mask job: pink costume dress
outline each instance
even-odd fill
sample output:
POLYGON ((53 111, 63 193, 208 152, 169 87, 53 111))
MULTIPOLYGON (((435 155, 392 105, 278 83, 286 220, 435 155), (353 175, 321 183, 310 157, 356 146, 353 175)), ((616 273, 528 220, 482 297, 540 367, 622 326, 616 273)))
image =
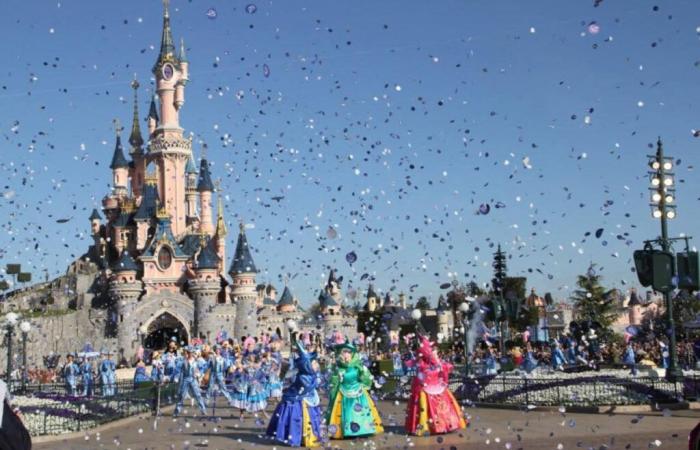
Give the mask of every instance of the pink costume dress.
POLYGON ((466 429, 466 422, 462 414, 462 410, 448 387, 449 374, 453 366, 447 362, 443 362, 433 354, 430 341, 426 337, 422 337, 417 366, 417 375, 413 378, 411 392, 407 408, 407 414, 405 427, 407 432, 414 435, 443 434, 459 429, 466 429))

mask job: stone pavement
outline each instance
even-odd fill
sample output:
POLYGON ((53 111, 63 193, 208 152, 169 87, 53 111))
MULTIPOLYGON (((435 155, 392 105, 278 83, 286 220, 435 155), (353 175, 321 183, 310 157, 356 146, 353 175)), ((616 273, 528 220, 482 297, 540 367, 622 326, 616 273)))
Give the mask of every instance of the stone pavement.
MULTIPOLYGON (((573 414, 569 413, 476 408, 469 408, 470 425, 467 430, 449 435, 417 438, 404 435, 403 431, 404 403, 381 401, 378 406, 386 427, 385 434, 369 439, 342 441, 331 441, 327 448, 348 449, 431 449, 440 450, 483 449, 549 449, 556 450, 590 448, 598 450, 617 449, 687 449, 687 434, 700 420, 700 411, 680 411, 639 414, 573 414)), ((249 416, 240 421, 236 413, 220 401, 216 410, 217 418, 203 418, 189 415, 194 409, 186 410, 183 416, 174 420, 169 411, 155 423, 152 417, 145 415, 133 421, 99 433, 89 431, 77 438, 58 440, 33 446, 38 450, 58 449, 63 450, 108 449, 155 450, 194 449, 283 449, 284 445, 275 445, 263 437, 267 420, 249 416)))

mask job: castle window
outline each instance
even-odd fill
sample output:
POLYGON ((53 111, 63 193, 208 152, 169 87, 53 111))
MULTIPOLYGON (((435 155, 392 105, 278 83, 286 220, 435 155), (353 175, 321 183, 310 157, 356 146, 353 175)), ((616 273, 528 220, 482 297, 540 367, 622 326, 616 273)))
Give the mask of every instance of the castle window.
POLYGON ((162 246, 158 253, 158 264, 162 270, 168 269, 171 265, 172 261, 172 254, 166 246, 162 246))

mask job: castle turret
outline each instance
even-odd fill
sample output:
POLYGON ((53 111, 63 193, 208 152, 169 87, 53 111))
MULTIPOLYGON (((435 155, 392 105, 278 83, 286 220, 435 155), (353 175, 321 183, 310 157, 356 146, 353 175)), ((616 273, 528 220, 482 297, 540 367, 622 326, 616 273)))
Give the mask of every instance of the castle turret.
POLYGON ((101 223, 102 218, 96 208, 94 208, 89 218, 91 225, 91 234, 94 236, 99 235, 101 223))
POLYGON ((187 225, 191 226, 198 217, 197 203, 198 199, 197 184, 198 172, 192 155, 189 156, 185 170, 186 184, 187 221, 187 225))
POLYGON ((376 293, 372 284, 370 283, 368 288, 367 295, 367 302, 365 306, 365 310, 369 312, 375 312, 378 306, 377 301, 378 297, 376 293))
POLYGON ((125 196, 127 195, 129 164, 124 155, 120 134, 121 130, 117 122, 116 131, 116 140, 115 147, 110 167, 113 172, 113 188, 115 196, 125 196))
POLYGON ((241 222, 239 235, 234 256, 229 272, 233 281, 232 285, 231 298, 236 305, 236 313, 234 331, 234 336, 239 339, 245 336, 257 336, 256 282, 255 278, 257 270, 252 258, 246 237, 244 224, 241 222))
POLYGON ((200 250, 196 260, 195 275, 194 279, 189 280, 189 291, 194 300, 194 319, 193 336, 201 337, 207 340, 213 340, 219 331, 213 310, 217 303, 217 297, 221 289, 220 279, 218 274, 219 270, 219 259, 214 249, 212 240, 207 241, 203 235, 200 242, 200 250))
POLYGON ((220 262, 219 272, 223 274, 224 272, 225 250, 226 244, 227 228, 225 223, 223 207, 219 182, 217 182, 217 221, 214 236, 216 252, 220 262))
POLYGON ((399 295, 399 305, 401 309, 407 309, 407 307, 406 296, 404 292, 401 292, 399 295))
POLYGON ((188 62, 186 58, 185 52, 184 39, 181 39, 180 47, 180 51, 178 57, 179 65, 181 74, 181 78, 178 81, 175 86, 175 98, 174 102, 175 106, 178 110, 182 107, 185 102, 185 97, 184 90, 186 85, 189 80, 188 73, 188 62))
POLYGON ((137 304, 138 300, 142 293, 143 287, 141 280, 137 279, 138 265, 130 255, 128 251, 123 251, 121 257, 112 269, 112 275, 109 287, 109 295, 113 302, 114 308, 116 312, 116 321, 118 348, 121 357, 127 359, 127 361, 135 355, 135 351, 139 344, 137 335, 132 328, 125 325, 133 322, 131 315, 137 304))
POLYGON ((147 118, 148 128, 149 137, 151 137, 155 131, 159 123, 158 109, 156 103, 156 98, 158 97, 154 95, 151 99, 151 101, 149 109, 149 113, 147 118))
POLYGON ((277 310, 282 313, 291 313, 296 311, 296 304, 292 294, 287 285, 285 287, 278 303, 277 304, 277 310))
POLYGON ((130 168, 131 188, 132 193, 135 198, 141 197, 146 167, 146 162, 143 151, 144 140, 141 135, 138 110, 138 96, 137 91, 140 85, 137 80, 133 80, 131 86, 134 91, 134 99, 132 125, 131 133, 129 138, 130 150, 130 154, 132 158, 132 164, 130 168))
POLYGON ((214 226, 212 222, 212 193, 214 189, 209 169, 208 159, 202 158, 200 162, 200 169, 197 187, 200 197, 201 207, 200 222, 201 232, 211 236, 214 232, 214 226))

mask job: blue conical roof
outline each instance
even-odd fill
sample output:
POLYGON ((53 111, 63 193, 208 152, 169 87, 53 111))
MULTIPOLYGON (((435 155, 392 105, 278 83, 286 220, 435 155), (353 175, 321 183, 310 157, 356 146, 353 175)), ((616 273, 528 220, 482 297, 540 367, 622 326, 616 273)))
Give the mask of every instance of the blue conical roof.
POLYGON ((127 271, 138 271, 138 266, 134 260, 130 255, 128 251, 124 250, 122 253, 121 257, 118 261, 113 268, 113 271, 117 273, 127 271))
POLYGON ((121 139, 119 135, 117 135, 116 140, 115 148, 112 160, 110 165, 110 169, 121 168, 128 168, 129 164, 123 153, 123 148, 121 143, 121 139))
POLYGON ((200 167, 199 176, 197 187, 197 191, 201 192, 204 191, 208 191, 213 192, 214 188, 209 169, 209 165, 207 159, 201 159, 200 163, 200 167))
POLYGON ((253 273, 257 272, 254 262, 252 258, 247 240, 243 226, 241 228, 236 247, 234 256, 229 273, 232 276, 243 273, 253 273))
POLYGON ((210 239, 208 243, 204 245, 197 258, 197 269, 217 269, 219 266, 219 258, 216 252, 213 247, 213 241, 210 239))
POLYGON ((278 306, 293 305, 294 305, 294 301, 291 292, 287 286, 286 285, 278 303, 278 306))
POLYGON ((191 154, 187 162, 185 170, 186 175, 187 174, 197 174, 198 172, 193 158, 191 154))
POLYGON ((155 216, 157 209, 157 204, 159 200, 159 197, 156 185, 148 182, 143 186, 143 197, 140 205, 133 218, 137 220, 148 220, 155 216))
POLYGON ((89 218, 89 220, 102 220, 102 218, 96 208, 94 208, 89 218))
POLYGON ((154 119, 154 120, 157 124, 159 120, 158 112, 157 111, 156 98, 157 97, 153 96, 150 104, 148 117, 150 120, 150 118, 154 119))

